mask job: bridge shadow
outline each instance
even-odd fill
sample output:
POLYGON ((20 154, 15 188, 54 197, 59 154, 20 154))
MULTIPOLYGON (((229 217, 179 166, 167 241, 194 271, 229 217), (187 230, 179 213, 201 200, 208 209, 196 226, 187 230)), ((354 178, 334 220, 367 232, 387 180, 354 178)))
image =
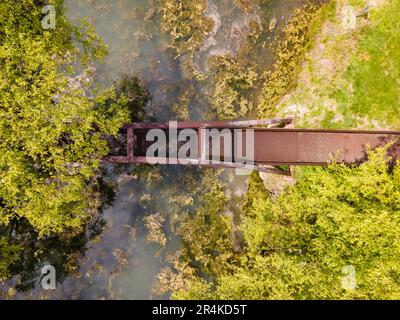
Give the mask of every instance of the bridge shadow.
POLYGON ((359 165, 367 161, 368 161, 368 151, 370 150, 374 150, 378 148, 383 148, 387 147, 386 156, 387 161, 390 166, 395 166, 400 159, 400 140, 399 138, 391 137, 385 137, 381 136, 383 137, 379 137, 379 143, 376 145, 372 147, 368 145, 364 145, 364 155, 351 164, 354 164, 359 165))

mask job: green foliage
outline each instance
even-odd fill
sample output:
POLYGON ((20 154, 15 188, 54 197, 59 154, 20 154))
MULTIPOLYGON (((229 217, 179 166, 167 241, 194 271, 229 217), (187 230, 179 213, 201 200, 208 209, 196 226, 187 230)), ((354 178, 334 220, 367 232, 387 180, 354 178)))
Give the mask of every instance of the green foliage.
POLYGON ((194 290, 202 280, 196 280, 192 289, 179 292, 175 297, 182 298, 250 299, 398 299, 400 290, 399 274, 400 268, 398 257, 400 253, 400 164, 392 169, 385 158, 386 150, 369 151, 369 161, 357 167, 350 167, 333 163, 326 168, 311 168, 303 170, 296 184, 286 189, 275 201, 259 195, 265 193, 264 187, 256 177, 252 177, 248 197, 244 207, 245 212, 241 228, 247 247, 240 267, 232 274, 225 269, 218 275, 215 289, 209 289, 206 295, 198 296, 194 290), (342 288, 343 266, 355 266, 357 286, 354 290, 342 288))
POLYGON ((399 126, 400 108, 398 102, 400 98, 400 26, 399 18, 400 14, 400 5, 399 1, 391 0, 384 4, 381 9, 373 10, 370 17, 371 22, 364 31, 356 52, 346 73, 345 78, 340 85, 335 95, 339 105, 339 111, 343 112, 347 121, 353 121, 352 123, 347 123, 347 126, 355 124, 350 116, 356 115, 362 117, 367 116, 371 119, 380 121, 388 124, 392 126, 399 126))
POLYGON ((213 300, 212 287, 212 283, 208 283, 202 279, 198 278, 199 277, 195 277, 190 279, 186 290, 178 290, 173 293, 172 298, 175 300, 213 300))
POLYGON ((39 232, 39 236, 80 229, 89 216, 90 196, 91 190, 86 187, 91 182, 99 163, 99 159, 108 153, 107 143, 102 139, 102 135, 116 135, 120 126, 128 120, 128 111, 124 106, 127 101, 122 95, 118 98, 113 88, 101 92, 95 89, 92 83, 92 72, 88 65, 105 55, 105 47, 94 33, 92 28, 85 23, 79 28, 70 25, 63 14, 62 1, 52 2, 56 5, 57 29, 48 31, 43 30, 41 24, 42 1, 25 0, 17 2, 8 0, 1 2, 0 7, 0 56, 1 73, 0 81, 0 195, 4 200, 0 223, 9 223, 12 219, 25 218, 39 232), (76 77, 74 65, 80 62, 84 72, 81 76, 76 77))
POLYGON ((258 201, 262 200, 263 201, 268 201, 269 197, 265 188, 263 181, 258 173, 259 172, 254 171, 249 178, 249 185, 243 205, 242 210, 245 215, 249 215, 254 211, 254 207, 258 201))
POLYGON ((116 90, 118 98, 126 98, 126 106, 130 113, 130 122, 134 122, 143 121, 145 113, 145 109, 146 105, 151 99, 150 92, 146 89, 138 78, 126 75, 123 75, 115 84, 116 90))

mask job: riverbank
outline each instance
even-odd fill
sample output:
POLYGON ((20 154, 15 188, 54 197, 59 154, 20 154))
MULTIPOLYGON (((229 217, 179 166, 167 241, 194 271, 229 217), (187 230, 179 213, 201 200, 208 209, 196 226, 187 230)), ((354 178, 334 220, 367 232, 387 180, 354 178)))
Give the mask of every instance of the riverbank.
POLYGON ((398 129, 400 110, 398 106, 399 96, 399 40, 398 35, 400 29, 398 19, 400 7, 399 3, 394 1, 370 1, 369 14, 357 17, 355 26, 350 26, 343 21, 346 11, 360 12, 366 5, 366 1, 349 1, 337 0, 336 5, 327 12, 327 18, 322 26, 321 33, 317 36, 313 47, 306 55, 299 74, 296 87, 282 99, 278 107, 278 116, 295 115, 297 127, 320 128, 383 129, 398 129))

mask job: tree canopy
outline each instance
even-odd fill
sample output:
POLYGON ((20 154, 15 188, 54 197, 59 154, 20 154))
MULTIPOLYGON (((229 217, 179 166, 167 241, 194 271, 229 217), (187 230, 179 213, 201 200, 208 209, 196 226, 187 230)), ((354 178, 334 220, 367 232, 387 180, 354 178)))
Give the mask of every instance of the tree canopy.
POLYGON ((125 106, 127 101, 122 95, 117 95, 114 89, 100 90, 93 85, 93 63, 106 55, 106 47, 89 24, 83 21, 80 27, 72 26, 63 15, 63 1, 49 1, 56 7, 56 29, 44 30, 41 24, 43 1, 30 0, 16 1, 7 0, 0 3, 0 63, 1 69, 0 84, 0 195, 3 199, 0 219, 0 223, 6 224, 14 219, 25 218, 39 232, 39 236, 56 234, 81 228, 88 216, 91 196, 89 185, 102 156, 106 155, 108 151, 107 143, 102 139, 103 135, 116 135, 120 126, 127 121, 129 113, 125 106))
POLYGON ((245 254, 238 258, 240 265, 232 271, 231 264, 219 267, 226 270, 214 275, 217 279, 210 283, 197 277, 191 280, 187 289, 176 292, 174 298, 245 299, 340 299, 344 298, 377 299, 398 299, 400 290, 400 266, 398 258, 400 253, 400 166, 390 167, 385 155, 385 148, 369 152, 369 161, 357 167, 333 164, 326 168, 311 168, 302 170, 296 184, 287 188, 277 199, 270 198, 258 174, 253 174, 245 204, 242 210, 242 220, 241 228, 246 245, 245 254), (342 284, 348 265, 355 270, 355 288, 345 288, 342 284))

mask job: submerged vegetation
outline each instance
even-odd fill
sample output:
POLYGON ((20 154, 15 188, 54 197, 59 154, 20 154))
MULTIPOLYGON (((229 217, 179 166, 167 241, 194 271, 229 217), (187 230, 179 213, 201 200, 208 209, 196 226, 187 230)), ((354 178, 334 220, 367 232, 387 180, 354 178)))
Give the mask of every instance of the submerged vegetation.
POLYGON ((263 75, 264 81, 256 114, 260 117, 267 118, 276 114, 276 108, 283 95, 287 93, 295 84, 295 78, 298 73, 300 67, 300 63, 304 57, 304 55, 312 41, 312 37, 315 36, 312 32, 316 25, 320 22, 322 9, 313 5, 309 5, 302 9, 297 9, 294 13, 288 25, 284 28, 282 38, 278 43, 274 51, 276 59, 273 69, 266 71, 263 75))
POLYGON ((207 8, 207 1, 205 0, 194 1, 188 0, 161 0, 161 7, 163 11, 162 22, 162 31, 166 33, 170 36, 170 42, 169 46, 177 57, 185 54, 192 53, 200 48, 208 34, 210 33, 213 27, 213 21, 205 16, 205 12, 207 8))
POLYGON ((253 69, 242 66, 235 60, 237 59, 227 56, 215 56, 210 59, 210 68, 213 75, 213 83, 214 87, 213 92, 210 98, 212 105, 210 113, 219 119, 236 119, 239 117, 247 116, 253 108, 253 101, 249 94, 253 89, 258 79, 258 75, 253 69))
POLYGON ((261 6, 261 22, 256 19, 251 19, 248 24, 249 31, 237 53, 220 56, 210 57, 209 65, 212 76, 212 93, 210 97, 210 115, 222 119, 234 119, 250 117, 267 118, 274 117, 277 111, 276 107, 283 95, 287 93, 295 83, 296 76, 299 70, 299 65, 308 47, 312 44, 313 34, 318 29, 325 7, 311 4, 307 4, 295 10, 286 26, 283 26, 281 33, 275 30, 277 22, 276 18, 265 19, 268 14, 263 11, 264 5, 262 1, 254 3, 250 6, 245 6, 246 10, 254 10, 255 5, 261 6))

